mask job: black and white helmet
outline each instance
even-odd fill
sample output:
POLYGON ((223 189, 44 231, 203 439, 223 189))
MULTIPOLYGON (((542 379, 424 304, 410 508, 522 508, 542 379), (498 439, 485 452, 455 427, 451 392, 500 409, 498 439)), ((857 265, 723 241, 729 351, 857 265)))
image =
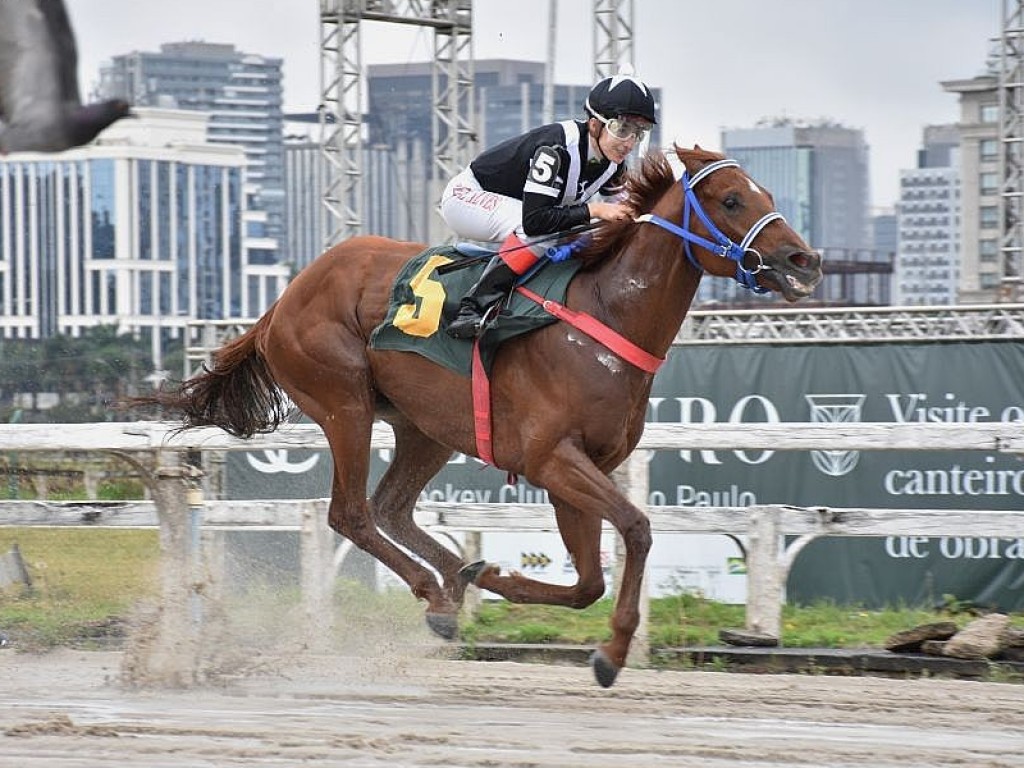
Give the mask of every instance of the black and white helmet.
POLYGON ((607 120, 629 115, 641 117, 653 124, 657 122, 654 97, 647 85, 630 74, 620 74, 603 79, 592 88, 585 102, 585 110, 592 116, 598 115, 607 120))

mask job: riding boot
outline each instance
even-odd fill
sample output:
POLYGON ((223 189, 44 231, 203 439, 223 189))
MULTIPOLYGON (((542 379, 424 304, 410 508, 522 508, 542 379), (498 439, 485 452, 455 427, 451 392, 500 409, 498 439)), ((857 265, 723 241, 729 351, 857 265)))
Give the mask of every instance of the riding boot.
POLYGON ((461 300, 458 314, 446 328, 448 335, 458 339, 470 339, 479 335, 486 312, 492 306, 503 299, 512 288, 518 276, 505 262, 499 254, 491 259, 478 280, 461 300))

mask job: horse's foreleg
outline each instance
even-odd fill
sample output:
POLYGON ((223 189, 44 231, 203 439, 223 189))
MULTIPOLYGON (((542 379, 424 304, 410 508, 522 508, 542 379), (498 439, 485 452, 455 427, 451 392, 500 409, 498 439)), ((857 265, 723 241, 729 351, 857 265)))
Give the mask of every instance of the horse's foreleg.
POLYGON ((502 574, 495 565, 481 565, 466 572, 475 577, 473 581, 477 586, 500 595, 512 602, 566 606, 574 608, 583 608, 592 604, 604 594, 605 585, 600 560, 601 519, 594 515, 583 514, 563 501, 552 496, 558 527, 567 550, 571 556, 577 573, 576 583, 572 585, 556 585, 529 578, 517 572, 502 574))
POLYGON ((390 465, 378 484, 371 501, 376 523, 393 541, 421 557, 442 575, 445 589, 454 603, 461 604, 466 586, 464 579, 459 577, 459 570, 463 565, 463 561, 414 522, 415 503, 420 492, 429 480, 439 472, 454 451, 429 438, 408 421, 393 421, 395 447, 390 465))
POLYGON ((595 674, 601 686, 610 686, 623 666, 640 618, 639 607, 642 580, 651 542, 650 522, 642 512, 631 504, 606 475, 602 473, 583 451, 569 440, 564 440, 538 463, 538 472, 527 474, 530 479, 581 512, 609 521, 622 537, 626 552, 620 587, 611 619, 612 638, 595 652, 593 660, 595 674))

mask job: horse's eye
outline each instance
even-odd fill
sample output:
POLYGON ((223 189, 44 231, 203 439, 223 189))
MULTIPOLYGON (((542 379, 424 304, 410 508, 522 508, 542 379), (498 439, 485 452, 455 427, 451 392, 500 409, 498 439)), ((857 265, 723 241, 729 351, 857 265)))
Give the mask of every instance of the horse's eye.
POLYGON ((733 194, 729 194, 724 200, 723 203, 724 207, 728 210, 734 210, 740 206, 740 202, 737 196, 733 194))

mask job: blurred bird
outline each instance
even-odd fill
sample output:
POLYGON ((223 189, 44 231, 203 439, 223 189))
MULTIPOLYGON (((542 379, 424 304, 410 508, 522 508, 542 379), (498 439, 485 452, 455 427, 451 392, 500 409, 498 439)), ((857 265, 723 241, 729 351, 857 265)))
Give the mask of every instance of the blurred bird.
POLYGON ((0 154, 23 151, 58 152, 88 143, 114 121, 131 115, 130 106, 124 100, 111 100, 82 106, 78 86, 76 45, 63 0, 0 0, 0 143, 0 154))

